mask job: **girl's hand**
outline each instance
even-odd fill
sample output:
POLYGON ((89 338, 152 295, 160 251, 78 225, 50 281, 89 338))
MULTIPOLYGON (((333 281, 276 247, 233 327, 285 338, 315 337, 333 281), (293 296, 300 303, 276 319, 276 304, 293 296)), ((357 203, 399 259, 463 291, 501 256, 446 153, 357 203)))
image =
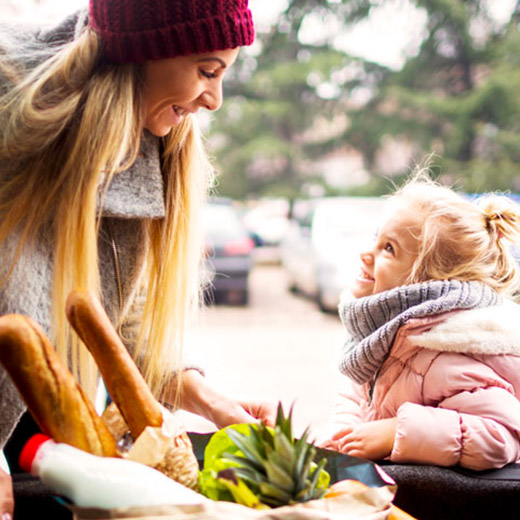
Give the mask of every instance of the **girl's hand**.
POLYGON ((0 516, 1 520, 9 520, 12 518, 14 510, 14 501, 12 485, 12 481, 10 475, 0 469, 0 516))
POLYGON ((327 444, 327 446, 338 451, 352 456, 374 460, 380 460, 389 456, 393 450, 397 419, 393 418, 364 423, 347 427, 337 432, 327 444))

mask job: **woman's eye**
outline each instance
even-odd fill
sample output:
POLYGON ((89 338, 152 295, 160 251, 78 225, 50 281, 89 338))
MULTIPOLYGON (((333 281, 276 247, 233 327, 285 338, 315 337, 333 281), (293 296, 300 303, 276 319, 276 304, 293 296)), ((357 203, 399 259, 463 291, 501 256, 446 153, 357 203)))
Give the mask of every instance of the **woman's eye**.
POLYGON ((202 70, 200 71, 203 76, 209 79, 213 79, 217 77, 217 73, 213 72, 210 72, 202 70))

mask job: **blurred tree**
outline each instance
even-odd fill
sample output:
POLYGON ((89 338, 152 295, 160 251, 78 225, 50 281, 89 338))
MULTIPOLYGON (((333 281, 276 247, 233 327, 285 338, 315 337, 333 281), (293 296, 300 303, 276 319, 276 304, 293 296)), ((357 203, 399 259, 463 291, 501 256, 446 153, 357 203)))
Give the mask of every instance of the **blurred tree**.
MULTIPOLYGON (((427 33, 418 56, 408 61, 401 71, 386 77, 380 85, 376 96, 352 117, 352 125, 345 139, 363 143, 371 148, 365 156, 368 161, 375 157, 385 137, 404 137, 415 144, 417 158, 434 150, 444 173, 467 191, 504 190, 520 191, 520 178, 518 168, 520 133, 520 57, 520 37, 518 33, 519 12, 518 5, 509 22, 505 27, 496 24, 486 11, 486 2, 473 0, 416 0, 428 13, 427 33)), ((370 162, 372 172, 381 173, 385 165, 370 162)))
MULTIPOLYGON (((427 14, 423 39, 418 52, 398 71, 351 56, 334 46, 334 27, 344 30, 369 16, 382 2, 377 0, 289 0, 285 9, 269 32, 258 34, 260 51, 256 55, 247 51, 242 53, 226 84, 226 103, 214 117, 211 136, 222 174, 219 179, 218 193, 238 198, 270 194, 296 197, 307 185, 322 186, 322 193, 339 193, 341 189, 328 184, 321 166, 327 157, 348 150, 360 154, 369 179, 351 192, 368 194, 385 192, 389 187, 388 176, 397 183, 416 161, 433 151, 437 153, 436 161, 442 172, 467 190, 513 189, 520 192, 520 179, 516 166, 520 152, 520 93, 520 38, 517 27, 520 20, 519 5, 507 25, 496 23, 487 10, 488 0, 414 0, 415 5, 427 14), (309 16, 322 20, 325 34, 310 43, 302 43, 302 29, 309 16), (388 159, 393 153, 405 158, 396 162, 388 159)), ((338 175, 351 175, 346 169, 338 175)))

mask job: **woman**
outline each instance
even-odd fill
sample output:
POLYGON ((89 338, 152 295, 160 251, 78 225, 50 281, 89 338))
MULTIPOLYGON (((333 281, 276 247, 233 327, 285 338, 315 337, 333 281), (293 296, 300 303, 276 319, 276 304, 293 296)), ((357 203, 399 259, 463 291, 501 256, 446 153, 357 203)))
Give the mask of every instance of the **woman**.
MULTIPOLYGON (((185 364, 181 379, 173 376, 179 364, 184 328, 192 312, 198 305, 202 251, 201 209, 214 174, 205 154, 193 114, 201 108, 217 110, 222 102, 222 76, 235 60, 240 46, 252 44, 255 31, 246 0, 126 0, 116 3, 109 0, 90 0, 89 11, 78 13, 51 30, 28 34, 26 29, 6 28, 1 38, 0 161, 0 313, 25 313, 41 324, 84 388, 93 395, 97 380, 96 368, 76 341, 65 319, 64 302, 71 289, 86 286, 99 295, 110 317, 119 330, 153 391, 166 403, 203 415, 220 427, 232 423, 272 418, 272 406, 240 403, 225 398, 208 386, 200 372, 185 364)), ((11 434, 25 408, 3 370, 0 374, 0 397, 3 415, 0 427, 0 449, 11 434)))

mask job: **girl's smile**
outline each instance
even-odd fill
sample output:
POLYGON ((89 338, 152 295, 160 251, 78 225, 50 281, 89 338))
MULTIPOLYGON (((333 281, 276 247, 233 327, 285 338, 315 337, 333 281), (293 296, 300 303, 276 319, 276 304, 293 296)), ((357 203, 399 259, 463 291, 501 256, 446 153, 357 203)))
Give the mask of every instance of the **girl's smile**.
POLYGON ((358 275, 357 280, 361 283, 367 283, 365 282, 371 283, 369 282, 374 282, 374 278, 371 276, 361 267, 360 271, 358 275))

